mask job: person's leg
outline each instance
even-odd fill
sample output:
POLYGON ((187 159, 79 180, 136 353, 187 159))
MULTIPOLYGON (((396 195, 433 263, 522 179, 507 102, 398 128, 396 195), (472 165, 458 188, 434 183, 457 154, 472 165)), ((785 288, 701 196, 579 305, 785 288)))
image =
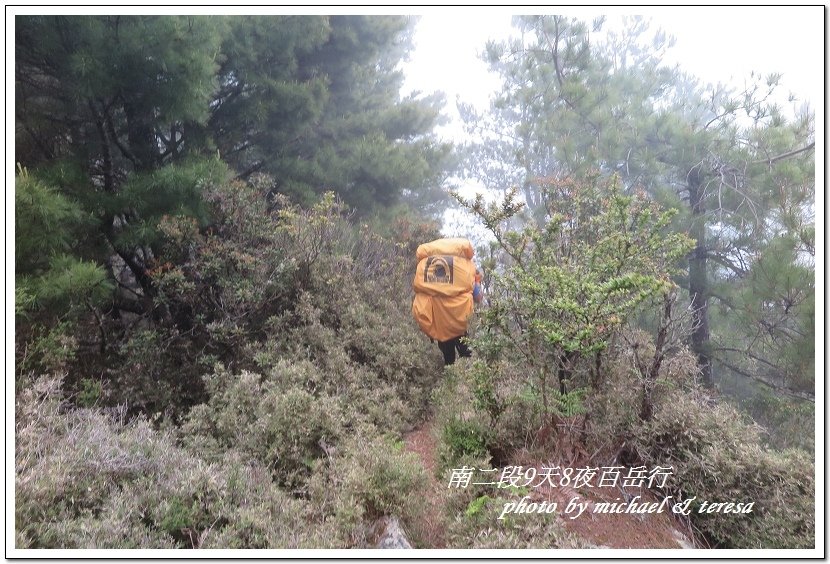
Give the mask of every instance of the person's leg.
POLYGON ((459 356, 468 358, 471 357, 471 351, 466 343, 462 339, 467 338, 467 333, 461 336, 454 339, 459 356))
POLYGON ((456 339, 452 339, 447 341, 438 341, 438 346, 442 353, 444 358, 444 362, 445 366, 449 365, 454 364, 456 356, 455 348, 456 348, 456 339))

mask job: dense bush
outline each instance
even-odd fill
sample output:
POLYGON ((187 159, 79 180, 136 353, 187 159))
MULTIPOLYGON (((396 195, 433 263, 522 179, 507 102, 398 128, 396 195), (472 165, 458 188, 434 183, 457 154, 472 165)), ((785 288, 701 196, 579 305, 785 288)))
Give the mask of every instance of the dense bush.
MULTIPOLYGON (((323 394, 313 395, 300 387, 285 387, 276 379, 265 379, 256 373, 244 372, 236 377, 220 370, 209 379, 210 400, 192 410, 181 431, 187 442, 201 446, 208 456, 218 457, 227 450, 234 448, 256 459, 269 469, 278 484, 291 488, 298 488, 310 474, 314 461, 325 454, 325 444, 336 444, 342 435, 345 422, 344 410, 340 399, 323 394)), ((314 373, 314 367, 282 365, 282 370, 314 373)))
MULTIPOLYGON (((422 388, 434 378, 435 356, 424 338, 419 340, 409 312, 411 293, 408 278, 414 256, 407 256, 408 244, 378 235, 365 226, 353 225, 343 204, 329 194, 311 209, 298 208, 279 198, 269 204, 262 194, 269 179, 258 178, 251 184, 240 183, 214 186, 207 195, 215 208, 216 222, 204 233, 184 218, 167 218, 161 228, 167 235, 167 255, 175 266, 157 269, 156 279, 177 330, 176 341, 186 341, 197 360, 219 360, 231 368, 266 371, 281 358, 312 361, 341 392, 343 381, 377 379, 375 400, 401 400, 422 410, 426 399, 422 388), (349 379, 353 371, 364 372, 349 379)), ((364 393, 373 387, 369 382, 360 382, 364 393)))
MULTIPOLYGON (((643 386, 642 360, 654 357, 656 345, 646 332, 625 328, 609 344, 602 356, 602 386, 586 395, 580 403, 585 415, 573 426, 568 417, 557 417, 556 440, 544 441, 539 415, 543 410, 537 395, 528 389, 529 379, 522 363, 486 363, 476 360, 459 362, 446 372, 448 376, 435 396, 442 473, 469 463, 503 465, 500 460, 569 460, 568 448, 574 443, 583 457, 593 452, 590 464, 622 464, 673 467, 673 475, 664 494, 680 499, 696 498, 691 507, 690 520, 707 542, 719 547, 740 548, 809 548, 815 543, 813 462, 805 451, 777 451, 766 448, 763 430, 730 405, 705 395, 699 390, 697 363, 690 350, 676 342, 665 355, 651 385, 652 419, 643 420, 640 409, 643 386), (696 513, 703 502, 756 502, 751 514, 696 513), (487 370, 499 372, 488 378, 487 370)), ((464 504, 476 514, 494 503, 486 491, 455 493, 460 502, 452 511, 453 528, 483 546, 500 546, 523 541, 497 532, 504 524, 489 528, 484 538, 466 514, 464 504)))
POLYGON ((394 229, 423 230, 408 222, 392 224, 390 239, 351 222, 344 207, 331 196, 308 210, 265 199, 260 182, 213 184, 202 187, 215 220, 206 228, 185 217, 164 216, 160 221, 161 247, 150 275, 157 290, 155 316, 102 317, 102 326, 112 329, 105 344, 103 374, 89 371, 91 349, 79 356, 77 339, 64 326, 27 343, 21 349, 73 374, 61 393, 58 382, 18 377, 17 539, 19 547, 349 547, 369 542, 371 520, 391 511, 405 520, 416 512, 419 500, 413 493, 423 479, 421 467, 390 444, 423 417, 440 370, 440 354, 418 331, 411 317, 411 241, 395 241, 394 229))
MULTIPOLYGON (((355 225, 344 205, 329 194, 310 209, 299 208, 279 197, 266 197, 272 181, 257 176, 249 183, 206 180, 199 184, 206 220, 202 223, 187 215, 162 215, 157 221, 155 254, 148 253, 146 275, 152 286, 152 296, 143 290, 117 256, 109 266, 118 288, 110 302, 97 307, 101 297, 65 295, 72 305, 72 315, 47 307, 60 315, 60 321, 38 322, 47 296, 33 282, 49 264, 23 260, 20 264, 33 274, 18 285, 16 299, 20 325, 15 337, 19 373, 65 371, 65 389, 73 395, 82 391, 86 379, 94 378, 100 385, 99 401, 104 405, 127 404, 129 414, 161 414, 175 422, 208 397, 202 378, 219 361, 234 371, 247 370, 265 373, 282 358, 309 360, 328 378, 330 394, 348 391, 350 401, 397 428, 417 417, 427 407, 428 389, 440 366, 438 354, 418 332, 411 318, 411 270, 414 266, 413 242, 399 237, 431 234, 432 226, 407 220, 391 222, 384 237, 365 224, 355 225), (150 315, 140 311, 150 302, 150 315)), ((65 235, 58 233, 50 249, 68 244, 65 235)), ((96 292, 113 291, 105 282, 96 292)), ((42 186, 26 179, 23 186, 42 186)))
POLYGON ((309 498, 321 518, 331 525, 339 536, 334 542, 341 546, 370 546, 373 541, 371 524, 384 515, 394 515, 400 518, 404 527, 420 514, 427 510, 422 495, 426 482, 426 474, 415 454, 403 452, 401 444, 382 437, 369 437, 357 434, 347 440, 316 466, 315 471, 309 482, 309 498))
POLYGON ((501 201, 486 204, 481 195, 471 202, 457 196, 458 201, 478 217, 493 236, 495 245, 504 258, 504 267, 492 275, 487 308, 480 316, 480 330, 471 341, 491 368, 489 386, 497 391, 504 363, 521 365, 528 390, 539 397, 545 416, 573 415, 578 409, 578 397, 567 395, 587 387, 598 389, 602 384, 601 355, 626 323, 635 318, 640 309, 671 294, 675 286, 671 279, 680 260, 693 246, 685 235, 667 231, 675 210, 664 210, 640 192, 625 193, 616 177, 604 178, 597 174, 584 181, 546 179, 544 199, 547 207, 544 224, 529 224, 518 230, 509 227, 523 207, 515 189, 507 192, 501 201))
POLYGON ((349 362, 345 357, 341 366, 323 368, 309 360, 278 360, 265 375, 248 372, 233 376, 221 368, 205 379, 210 400, 192 409, 181 431, 184 441, 207 456, 217 456, 232 447, 249 454, 270 468, 276 481, 288 487, 303 489, 315 463, 324 457, 329 449, 337 447, 344 437, 359 431, 374 435, 382 432, 394 435, 402 432, 405 421, 412 419, 414 411, 396 389, 383 382, 376 373, 349 362))
MULTIPOLYGON (((326 418, 298 389, 279 395, 257 388, 256 375, 244 373, 216 401, 234 403, 239 425, 229 410, 215 422, 223 437, 236 437, 238 445, 224 444, 207 458, 176 446, 173 434, 153 430, 145 419, 126 421, 122 412, 72 408, 61 395, 59 379, 40 378, 19 397, 17 404, 16 501, 17 548, 348 548, 370 544, 373 521, 384 515, 397 515, 405 524, 425 510, 420 494, 427 476, 414 455, 402 451, 401 444, 375 435, 356 434, 334 447, 316 439, 314 423, 326 418), (293 495, 274 481, 275 470, 279 476, 306 476, 308 486, 303 496, 293 495), (307 458, 308 451, 323 448, 325 453, 318 459, 307 458), (248 410, 252 405, 259 409, 272 408, 270 415, 248 410)), ((197 432, 191 424, 184 432, 197 432)))
POLYGON ((328 535, 322 522, 312 526, 297 526, 308 511, 307 505, 278 489, 263 466, 229 450, 220 459, 209 463, 175 446, 171 434, 154 431, 145 419, 126 421, 123 413, 71 408, 62 397, 58 378, 42 378, 18 396, 16 407, 16 450, 15 513, 18 548, 128 548, 257 547, 284 548, 324 545, 328 535))
POLYGON ((506 515, 503 520, 499 518, 505 504, 518 501, 519 497, 498 496, 491 498, 485 495, 473 499, 464 511, 456 515, 449 528, 448 534, 450 546, 479 549, 572 549, 587 548, 586 542, 566 530, 559 517, 553 514, 529 514, 521 513, 506 515))
POLYGON ((794 450, 779 452, 764 448, 759 428, 731 406, 710 401, 699 393, 678 393, 657 410, 652 421, 635 429, 640 458, 647 464, 674 466, 673 486, 684 500, 694 496, 691 518, 694 524, 718 546, 733 548, 809 548, 815 546, 815 503, 814 463, 804 451, 794 450), (751 513, 738 515, 697 513, 702 501, 755 503, 751 513))
MULTIPOLYGON (((639 408, 642 397, 642 375, 638 370, 634 352, 645 358, 651 358, 656 350, 652 339, 645 331, 626 329, 604 356, 603 368, 604 374, 604 385, 584 399, 588 417, 588 423, 585 428, 584 441, 589 450, 609 459, 618 455, 622 444, 626 444, 642 421, 639 408)), ((666 356, 660 367, 651 392, 651 400, 654 408, 661 408, 678 400, 677 392, 695 390, 698 371, 696 357, 684 346, 679 346, 666 356)))

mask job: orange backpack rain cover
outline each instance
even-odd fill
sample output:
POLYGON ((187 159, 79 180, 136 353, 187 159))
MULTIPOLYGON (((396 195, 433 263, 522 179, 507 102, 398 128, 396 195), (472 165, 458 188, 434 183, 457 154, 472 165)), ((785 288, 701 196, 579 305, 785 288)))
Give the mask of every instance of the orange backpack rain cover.
POLYGON ((472 295, 475 272, 475 267, 472 261, 473 251, 471 243, 466 239, 438 239, 419 246, 416 254, 419 261, 413 283, 415 294, 412 309, 413 315, 424 333, 435 340, 446 341, 464 334, 467 330, 467 321, 473 310, 473 300, 472 295))

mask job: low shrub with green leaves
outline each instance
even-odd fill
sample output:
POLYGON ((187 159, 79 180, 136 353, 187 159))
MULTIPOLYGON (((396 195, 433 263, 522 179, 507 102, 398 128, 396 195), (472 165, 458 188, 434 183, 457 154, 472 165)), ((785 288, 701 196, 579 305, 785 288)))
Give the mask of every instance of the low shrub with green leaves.
POLYGON ((703 395, 677 392, 673 401, 668 401, 658 409, 652 421, 635 428, 637 449, 645 464, 675 467, 670 487, 684 499, 695 497, 690 517, 695 526, 718 546, 729 548, 809 548, 815 545, 815 496, 814 463, 806 452, 799 450, 775 451, 763 446, 760 429, 737 410, 727 404, 711 402, 703 395), (755 503, 750 514, 697 513, 703 501, 722 502, 755 503))
MULTIPOLYGON (((512 459, 521 452, 533 451, 540 456, 547 455, 546 448, 556 447, 539 438, 539 431, 548 428, 544 417, 545 409, 540 397, 532 385, 532 379, 523 376, 521 366, 512 366, 507 363, 488 364, 478 359, 460 361, 445 371, 445 378, 434 394, 434 418, 438 431, 438 448, 439 472, 459 465, 458 461, 465 457, 485 457, 497 464, 512 459), (494 367, 500 372, 496 375, 491 373, 494 367)), ((552 403, 548 407, 556 410, 560 417, 572 417, 584 411, 581 389, 560 396, 554 389, 551 394, 552 403)))
POLYGON ((371 526, 381 516, 393 515, 399 518, 404 529, 420 514, 428 510, 422 495, 427 479, 426 473, 415 453, 403 452, 402 443, 380 436, 371 437, 357 434, 343 442, 341 446, 317 463, 314 474, 309 481, 309 500, 326 522, 331 524, 338 535, 336 543, 342 546, 367 547, 373 542, 371 526))
POLYGON ((463 510, 455 514, 448 527, 448 544, 454 547, 480 549, 572 549, 587 548, 586 542, 567 530, 558 515, 545 513, 510 513, 501 517, 505 504, 518 502, 522 495, 513 497, 500 493, 493 496, 486 494, 474 496, 463 510))
POLYGON ((172 434, 153 430, 145 419, 125 420, 123 412, 71 408, 62 395, 58 378, 40 378, 18 396, 16 404, 15 500, 16 548, 289 548, 325 546, 332 534, 323 522, 314 522, 307 504, 277 488, 266 468, 237 451, 227 450, 219 459, 209 462, 176 446, 172 434))
MULTIPOLYGON (((287 387, 276 378, 265 378, 258 374, 249 372, 233 375, 221 370, 208 379, 209 401, 193 408, 181 430, 184 440, 206 456, 218 458, 226 451, 232 448, 253 457, 270 470, 276 483, 289 488, 300 488, 310 474, 315 461, 325 454, 325 444, 337 444, 344 433, 346 418, 341 399, 323 394, 315 395, 299 386, 287 387)), ((295 366, 284 364, 280 367, 284 371, 314 373, 313 365, 295 366)))
MULTIPOLYGON (((399 516, 404 526, 426 510, 421 494, 427 476, 416 455, 404 452, 401 443, 376 435, 358 433, 333 445, 318 440, 310 421, 326 419, 313 406, 305 417, 299 412, 311 406, 296 389, 279 395, 257 387, 256 376, 247 372, 216 401, 234 405, 234 413, 247 420, 237 425, 229 410, 213 422, 224 438, 236 437, 237 444, 225 444, 204 458, 192 446, 180 448, 173 433, 154 430, 145 419, 126 420, 124 412, 72 408, 61 393, 59 378, 39 378, 19 396, 16 408, 16 548, 231 548, 346 548, 370 545, 373 523, 383 515, 399 516), (278 476, 305 476, 305 493, 300 496, 278 484, 278 476), (318 458, 307 457, 311 442, 324 453, 318 458), (275 418, 248 409, 252 406, 271 408, 275 418)), ((185 433, 200 433, 192 424, 184 428, 185 433)))

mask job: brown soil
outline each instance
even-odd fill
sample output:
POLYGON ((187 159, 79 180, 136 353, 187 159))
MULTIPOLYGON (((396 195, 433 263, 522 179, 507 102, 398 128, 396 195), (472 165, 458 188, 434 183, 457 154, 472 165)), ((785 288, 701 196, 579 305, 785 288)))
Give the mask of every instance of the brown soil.
POLYGON ((682 541, 690 545, 689 535, 680 533, 679 525, 671 514, 671 499, 664 508, 664 512, 639 514, 633 513, 593 513, 596 503, 602 502, 621 503, 625 504, 636 496, 640 496, 634 503, 660 503, 663 499, 657 499, 650 491, 639 489, 629 489, 625 492, 630 496, 626 499, 620 489, 605 487, 582 487, 578 489, 563 487, 554 488, 546 485, 532 489, 530 500, 538 502, 544 500, 557 502, 558 512, 567 529, 594 546, 607 548, 622 549, 683 548, 682 541), (565 508, 574 497, 579 503, 587 504, 587 509, 577 517, 573 518, 565 513, 565 508))
MULTIPOLYGON (((412 524, 416 537, 425 541, 421 544, 428 544, 430 548, 445 548, 446 544, 443 503, 446 486, 440 483, 436 477, 435 471, 436 467, 435 455, 436 449, 436 441, 433 435, 431 422, 427 422, 417 429, 409 433, 404 437, 405 447, 408 451, 417 454, 421 460, 428 476, 428 482, 424 497, 428 509, 422 512, 418 521, 412 524)), ((425 548, 425 546, 413 546, 417 548, 425 548)))
MULTIPOLYGON (((640 514, 625 514, 593 513, 595 504, 602 501, 624 503, 633 497, 639 495, 638 503, 661 502, 650 491, 628 488, 625 493, 630 496, 627 500, 620 489, 607 487, 581 487, 577 489, 566 487, 551 487, 546 484, 531 489, 529 501, 538 502, 545 500, 557 502, 558 512, 566 528, 585 541, 596 547, 617 549, 692 548, 691 535, 688 531, 681 533, 686 528, 671 514, 671 499, 662 513, 640 514), (576 518, 572 519, 564 513, 568 502, 574 498, 583 503, 588 502, 588 509, 576 518)), ((405 436, 406 449, 420 456, 429 477, 429 483, 424 495, 428 508, 420 521, 412 525, 418 537, 426 539, 431 548, 442 548, 446 546, 443 504, 446 485, 439 482, 435 475, 436 440, 432 432, 431 421, 405 436)), ((552 463, 564 467, 576 467, 566 462, 552 463)), ((526 470, 530 465, 525 462, 515 462, 524 465, 526 470)), ((538 472, 544 464, 536 464, 538 472)), ((543 466, 551 466, 550 461, 543 466)))

